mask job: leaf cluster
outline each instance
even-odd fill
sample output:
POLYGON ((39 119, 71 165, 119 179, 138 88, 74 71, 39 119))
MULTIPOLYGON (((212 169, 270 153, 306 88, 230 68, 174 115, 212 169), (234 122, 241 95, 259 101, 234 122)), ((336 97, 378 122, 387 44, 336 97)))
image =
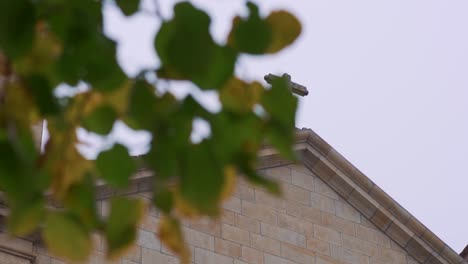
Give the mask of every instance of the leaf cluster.
MULTIPOLYGON (((74 261, 86 260, 92 249, 92 234, 97 232, 105 237, 109 258, 116 258, 135 241, 137 226, 148 205, 136 198, 116 197, 110 201, 110 213, 104 217, 97 211, 94 187, 101 181, 118 190, 125 190, 137 170, 143 168, 154 173, 151 204, 163 213, 159 235, 162 241, 185 261, 190 259, 179 223, 180 219, 205 215, 217 217, 221 214, 221 204, 232 192, 237 178, 242 177, 275 193, 279 193, 278 185, 255 172, 258 152, 266 140, 287 158, 293 159, 294 122, 297 100, 289 91, 287 80, 276 79, 269 88, 258 82, 248 82, 234 75, 235 63, 242 54, 262 55, 276 53, 294 42, 301 32, 300 22, 288 11, 278 10, 263 17, 254 2, 247 2, 248 15, 235 17, 225 43, 217 43, 210 32, 211 19, 209 15, 189 2, 180 2, 174 5, 173 17, 163 22, 154 39, 154 47, 161 63, 157 70, 145 69, 135 78, 128 78, 117 63, 115 42, 103 33, 102 1, 89 0, 55 1, 10 0, 0 2, 0 189, 10 210, 7 225, 11 233, 22 236, 39 231, 51 252, 74 261), (149 152, 138 159, 131 156, 125 146, 116 144, 100 153, 96 160, 87 160, 76 148, 78 141, 76 131, 80 128, 105 136, 111 132, 114 124, 118 119, 134 129, 148 131, 152 136, 149 152), (223 107, 217 112, 207 111, 192 95, 178 100, 169 92, 162 93, 144 77, 147 72, 155 72, 159 80, 186 80, 203 90, 216 91, 223 107), (50 137, 42 153, 35 144, 32 126, 46 119, 50 137), (191 142, 194 119, 204 119, 210 126, 211 134, 199 143, 191 142), (90 89, 69 98, 58 98, 53 91, 62 83, 73 87, 84 82, 90 89), (51 199, 56 206, 50 206, 51 199)), ((116 4, 127 17, 139 11, 140 0, 115 0, 116 4)))

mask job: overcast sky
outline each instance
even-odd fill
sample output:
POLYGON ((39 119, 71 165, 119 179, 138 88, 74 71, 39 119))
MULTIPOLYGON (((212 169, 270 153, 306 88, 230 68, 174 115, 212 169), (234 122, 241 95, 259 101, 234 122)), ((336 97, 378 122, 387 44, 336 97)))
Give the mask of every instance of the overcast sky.
MULTIPOLYGON (((260 2, 263 12, 278 8, 290 10, 300 18, 304 28, 302 36, 294 45, 279 54, 261 59, 257 57, 243 57, 237 71, 242 77, 261 80, 265 74, 288 72, 295 81, 307 86, 310 92, 309 96, 300 99, 297 126, 310 128, 315 131, 456 251, 460 252, 468 242, 468 34, 468 0, 299 0, 289 1, 265 0, 260 2)), ((109 35, 119 41, 119 61, 129 74, 134 74, 142 67, 154 67, 158 62, 153 50, 153 36, 159 26, 158 21, 142 13, 126 19, 115 7, 109 6, 105 8, 106 28, 109 35)), ((209 11, 213 16, 213 32, 219 41, 225 40, 233 14, 245 12, 242 0, 204 0, 193 2, 209 11)), ((141 146, 143 137, 126 137, 124 132, 115 136, 119 141, 141 146)), ((169 0, 161 1, 162 14, 168 18, 171 14, 169 0)), ((152 1, 146 1, 143 6, 149 12, 153 11, 152 1)), ((213 100, 213 96, 207 96, 206 100, 213 100)))

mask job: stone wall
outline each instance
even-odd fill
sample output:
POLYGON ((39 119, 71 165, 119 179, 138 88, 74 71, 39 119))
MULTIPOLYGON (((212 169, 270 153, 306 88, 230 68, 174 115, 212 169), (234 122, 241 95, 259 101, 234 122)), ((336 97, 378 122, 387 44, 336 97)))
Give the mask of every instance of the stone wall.
MULTIPOLYGON (((234 196, 225 203, 223 217, 217 221, 202 219, 184 222, 184 232, 192 252, 192 262, 198 264, 291 264, 296 263, 307 264, 314 263, 321 264, 325 263, 378 264, 392 263, 399 264, 413 264, 417 263, 392 241, 312 173, 302 165, 291 165, 264 170, 265 175, 279 180, 283 185, 284 199, 275 198, 259 188, 254 188, 244 182, 240 182, 234 196)), ((156 236, 158 220, 158 212, 151 210, 140 227, 137 244, 120 260, 113 262, 106 262, 104 256, 105 247, 99 237, 95 237, 96 250, 88 263, 96 264, 103 263, 135 264, 178 263, 177 259, 161 245, 156 236)), ((43 248, 30 245, 23 241, 24 245, 36 258, 36 264, 61 264, 66 263, 47 255, 43 248)), ((103 201, 99 204, 103 214, 107 212, 107 202, 103 201)), ((149 200, 145 193, 139 195, 149 200)))

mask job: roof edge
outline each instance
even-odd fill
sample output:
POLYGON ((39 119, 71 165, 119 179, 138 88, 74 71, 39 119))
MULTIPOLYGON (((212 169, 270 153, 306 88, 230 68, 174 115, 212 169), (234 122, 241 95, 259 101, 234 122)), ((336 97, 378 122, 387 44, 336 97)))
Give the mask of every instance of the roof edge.
POLYGON ((385 192, 312 130, 303 128, 297 132, 298 141, 302 142, 304 138, 308 146, 307 150, 302 153, 303 163, 307 167, 339 194, 371 222, 403 248, 420 263, 468 263, 424 225, 385 192))

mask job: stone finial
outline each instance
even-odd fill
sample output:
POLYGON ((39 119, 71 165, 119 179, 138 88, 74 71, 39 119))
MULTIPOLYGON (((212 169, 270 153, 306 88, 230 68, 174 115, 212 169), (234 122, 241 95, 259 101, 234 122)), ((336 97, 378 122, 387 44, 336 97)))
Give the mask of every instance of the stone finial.
POLYGON ((272 83, 272 81, 278 78, 283 78, 287 80, 289 88, 292 92, 293 93, 301 96, 305 96, 309 93, 306 87, 297 83, 291 81, 291 76, 288 74, 286 73, 281 76, 281 77, 276 75, 270 74, 264 76, 265 81, 270 84, 272 83))

